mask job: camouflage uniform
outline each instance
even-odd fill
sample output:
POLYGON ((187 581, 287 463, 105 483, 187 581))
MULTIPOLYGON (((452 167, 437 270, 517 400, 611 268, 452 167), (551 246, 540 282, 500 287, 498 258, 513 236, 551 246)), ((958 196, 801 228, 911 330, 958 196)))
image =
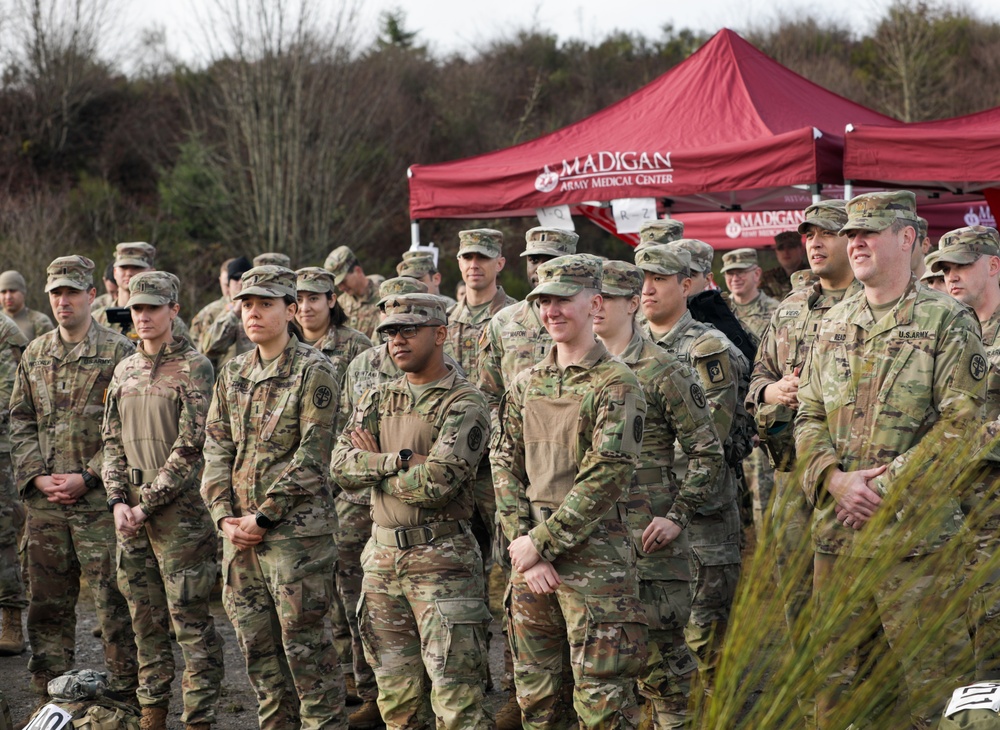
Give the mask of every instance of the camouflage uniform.
MULTIPOLYGON (((26 340, 30 341, 54 328, 52 321, 46 314, 30 309, 26 305, 22 307, 15 315, 8 315, 15 323, 26 340)), ((0 273, 0 291, 11 290, 17 290, 26 295, 27 291, 26 282, 20 272, 11 270, 0 273)))
MULTIPOLYGON (((877 323, 863 291, 832 307, 821 323, 800 380, 795 431, 796 453, 803 471, 803 491, 814 508, 812 527, 814 545, 816 610, 825 613, 843 601, 843 579, 856 590, 866 589, 851 606, 858 612, 869 611, 881 623, 890 644, 897 648, 907 626, 922 609, 921 596, 947 596, 961 581, 961 575, 942 575, 927 558, 961 533, 963 518, 958 500, 945 494, 920 494, 910 475, 926 473, 943 449, 960 442, 969 419, 979 421, 986 392, 987 365, 977 322, 965 306, 911 280, 899 301, 877 323), (868 482, 885 501, 878 510, 891 510, 897 516, 880 529, 869 524, 857 533, 836 520, 836 503, 824 489, 831 469, 853 471, 887 464, 886 472, 868 482), (880 582, 859 585, 856 578, 872 558, 891 551, 900 555, 880 582), (911 587, 908 591, 893 590, 902 583, 911 587)), ((962 681, 955 659, 969 650, 969 638, 960 616, 939 618, 942 627, 929 647, 905 654, 904 671, 912 699, 911 718, 919 728, 936 722, 941 712, 934 699, 943 675, 949 682, 962 681)), ((862 229, 882 231, 900 219, 916 227, 914 194, 902 191, 858 196, 847 204, 849 219, 843 231, 862 229)), ((821 724, 854 682, 855 663, 850 655, 839 663, 817 700, 817 719, 821 724)), ((850 616, 852 627, 858 623, 858 615, 850 616)))
POLYGON ((233 301, 231 310, 223 308, 219 315, 212 321, 202 335, 200 350, 212 361, 218 363, 219 373, 227 363, 236 357, 252 351, 255 347, 246 334, 243 327, 239 302, 233 301))
POLYGON ((223 296, 205 306, 195 314, 189 327, 189 339, 196 349, 202 352, 202 341, 205 334, 212 324, 223 312, 229 301, 228 297, 223 296))
MULTIPOLYGON (((11 456, 9 410, 3 407, 0 411, 0 609, 15 609, 18 613, 28 605, 18 552, 18 523, 24 523, 24 510, 15 484, 11 456)), ((9 403, 18 364, 27 341, 15 323, 5 315, 0 314, 0 403, 9 403)), ((5 623, 11 615, 5 611, 5 623)), ((20 620, 18 615, 18 633, 20 630, 20 620)))
MULTIPOLYGON (((222 644, 210 611, 210 596, 218 575, 216 533, 198 491, 206 415, 215 378, 210 363, 184 339, 163 345, 155 357, 142 350, 118 363, 106 398, 103 436, 105 444, 103 476, 109 504, 119 500, 131 507, 139 504, 148 517, 136 537, 118 536, 118 582, 129 604, 139 657, 139 701, 142 706, 167 708, 174 668, 170 634, 157 618, 166 612, 184 658, 182 721, 188 724, 213 722, 223 674, 222 644)), ((130 282, 130 304, 165 304, 177 300, 178 279, 163 271, 135 275, 130 282)))
MULTIPOLYGON (((424 277, 432 278, 439 274, 434 257, 431 253, 422 251, 408 251, 403 253, 403 260, 396 267, 397 277, 408 277, 423 281, 424 277)), ((439 292, 435 296, 439 296, 447 302, 447 311, 449 315, 457 304, 456 300, 439 292)))
POLYGON ((773 299, 780 301, 792 291, 791 277, 781 266, 763 271, 759 285, 760 290, 773 299))
MULTIPOLYGON (((487 671, 486 632, 492 616, 485 604, 481 556, 468 525, 474 509, 472 482, 489 434, 489 413, 483 396, 452 367, 448 375, 430 384, 413 386, 406 377, 372 386, 356 405, 350 428, 364 428, 376 438, 381 454, 354 449, 347 429, 339 437, 332 464, 344 489, 370 491, 374 526, 363 555, 364 581, 358 616, 366 654, 378 681, 378 705, 387 728, 426 727, 432 712, 439 728, 491 728, 492 721, 485 712, 483 686, 487 671), (400 470, 396 455, 404 448, 428 456, 423 464, 400 470), (422 680, 425 669, 431 681, 429 696, 422 680)), ((384 326, 447 321, 444 299, 422 293, 389 298, 384 326)))
MULTIPOLYGON (((562 370, 557 363, 555 346, 541 362, 516 375, 500 406, 499 422, 502 426, 491 443, 491 461, 501 527, 510 542, 526 534, 542 558, 553 565, 562 582, 553 593, 533 594, 521 572, 513 571, 505 599, 518 700, 526 728, 559 727, 567 718, 556 716, 563 678, 564 645, 568 645, 574 684, 574 705, 581 727, 633 728, 639 718, 633 688, 646 663, 647 628, 639 594, 627 505, 642 437, 646 407, 641 387, 632 372, 598 341, 581 361, 562 370)), ((553 259, 538 267, 539 284, 528 299, 545 294, 572 296, 585 288, 601 290, 601 262, 593 256, 567 256, 553 259)))
MULTIPOLYGON (((307 728, 346 727, 343 678, 325 619, 329 611, 337 552, 332 537, 336 525, 329 482, 329 461, 338 394, 329 360, 292 336, 278 359, 265 365, 256 349, 229 362, 217 380, 206 426, 205 467, 201 492, 216 526, 225 517, 255 514, 259 526, 270 525, 258 546, 238 551, 229 539, 224 540, 223 600, 247 662, 247 672, 259 702, 258 717, 262 729, 307 728)), ((247 271, 239 298, 252 295, 272 297, 295 296, 295 273, 279 267, 261 267, 247 271)))
MULTIPOLYGON (((687 529, 691 546, 692 568, 695 582, 690 619, 685 632, 687 640, 698 662, 703 684, 711 687, 740 572, 740 519, 738 510, 736 478, 728 463, 720 472, 718 483, 710 498, 697 509, 687 529)), ((741 352, 719 331, 707 324, 696 321, 687 310, 670 331, 657 339, 646 324, 644 333, 697 374, 705 391, 717 433, 723 444, 729 436, 738 395, 738 385, 741 369, 749 372, 749 365, 741 352)), ((636 254, 636 263, 640 268, 655 273, 675 272, 684 267, 688 251, 657 245, 636 254)))
MULTIPOLYGON (((347 292, 341 292, 338 296, 338 301, 348 318, 348 326, 363 333, 371 339, 375 337, 375 330, 380 320, 381 311, 377 305, 380 298, 379 285, 371 276, 369 282, 365 293, 360 296, 356 296, 347 292)), ((338 287, 358 263, 357 258, 348 246, 340 246, 329 254, 323 267, 335 277, 335 283, 338 287)))
MULTIPOLYGON (((114 523, 107 507, 103 488, 88 489, 72 506, 52 503, 34 485, 35 476, 78 473, 87 469, 96 474, 102 473, 102 442, 100 430, 104 395, 117 363, 135 351, 129 340, 91 321, 84 340, 64 346, 58 329, 34 340, 28 346, 19 365, 11 399, 11 441, 16 483, 27 507, 28 567, 31 594, 27 622, 32 654, 28 667, 38 681, 71 669, 75 654, 76 605, 81 572, 90 586, 103 635, 105 662, 112 675, 110 685, 115 691, 130 692, 136 688, 137 670, 134 637, 126 602, 117 588, 112 556, 115 548, 114 523)), ((92 288, 93 262, 82 256, 58 258, 49 265, 47 291, 59 287, 92 288)))
POLYGON ((116 299, 109 293, 107 292, 96 297, 91 305, 91 311, 96 312, 102 309, 116 306, 116 299))

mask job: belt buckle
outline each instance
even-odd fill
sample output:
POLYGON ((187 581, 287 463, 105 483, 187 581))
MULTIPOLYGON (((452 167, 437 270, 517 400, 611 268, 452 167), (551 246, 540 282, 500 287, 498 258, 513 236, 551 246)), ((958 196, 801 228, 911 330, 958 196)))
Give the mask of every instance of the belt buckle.
POLYGON ((130 468, 130 481, 133 486, 139 486, 143 483, 142 480, 142 470, 135 468, 130 468))

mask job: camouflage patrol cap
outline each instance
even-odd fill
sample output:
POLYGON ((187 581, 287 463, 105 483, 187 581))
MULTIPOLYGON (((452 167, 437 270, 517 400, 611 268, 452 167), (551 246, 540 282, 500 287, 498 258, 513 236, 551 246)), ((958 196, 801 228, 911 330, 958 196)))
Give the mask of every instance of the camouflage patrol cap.
POLYGON ((922 217, 917 216, 918 230, 918 243, 922 243, 922 242, 928 235, 929 225, 928 220, 922 217))
POLYGON ((411 256, 402 260, 396 267, 397 275, 401 277, 409 277, 418 279, 430 274, 436 273, 437 271, 433 256, 429 254, 424 254, 419 256, 411 256))
POLYGON ((943 271, 935 270, 935 264, 938 259, 938 251, 932 251, 924 257, 925 270, 919 280, 925 282, 930 280, 944 277, 943 271))
POLYGON ((437 295, 422 293, 395 295, 387 298, 383 307, 386 316, 376 329, 378 333, 390 326, 430 324, 439 323, 443 325, 448 323, 447 310, 449 303, 447 299, 437 295))
POLYGON ((61 257, 52 261, 47 268, 47 282, 45 288, 46 292, 64 286, 85 291, 89 291, 94 286, 93 281, 94 262, 88 258, 78 255, 61 257))
POLYGON ((347 246, 340 246, 333 250, 328 256, 324 264, 325 269, 334 275, 336 285, 340 285, 348 273, 359 263, 357 258, 351 249, 347 246))
POLYGON ((801 234, 796 231, 783 231, 774 236, 776 250, 795 249, 801 249, 802 245, 802 241, 801 234))
POLYGON ((130 297, 128 303, 129 307, 139 304, 148 304, 156 306, 179 301, 179 280, 174 274, 163 271, 146 271, 133 276, 129 282, 130 297))
POLYGON ((664 275, 673 275, 684 272, 689 272, 692 267, 692 258, 691 253, 688 249, 678 246, 676 241, 674 243, 651 246, 635 253, 635 263, 638 268, 647 272, 664 275))
POLYGON ((428 293, 428 288, 425 283, 410 277, 396 277, 387 279, 380 284, 379 289, 380 299, 377 304, 378 308, 382 308, 388 299, 402 295, 415 294, 424 294, 428 293))
POLYGON ((0 291, 13 290, 20 291, 26 293, 27 288, 25 279, 20 272, 13 270, 8 270, 0 274, 0 291))
POLYGON ((291 268, 291 258, 285 254, 277 252, 265 252, 253 258, 252 262, 254 267, 264 266, 269 265, 278 266, 286 268, 291 268))
POLYGON ((633 264, 617 260, 603 261, 602 268, 602 280, 601 293, 608 296, 618 296, 627 297, 640 295, 644 281, 643 271, 633 264))
POLYGON ((714 250, 708 243, 695 239, 685 239, 683 238, 665 245, 674 250, 681 249, 687 251, 690 255, 690 271, 706 274, 712 272, 712 265, 714 258, 714 250))
POLYGON ((566 297, 571 297, 585 289, 593 289, 600 292, 602 288, 602 261, 597 257, 585 254, 576 254, 556 257, 541 264, 537 269, 538 285, 525 297, 530 302, 544 295, 566 297))
POLYGON ((977 225, 965 227, 950 231, 941 237, 933 267, 939 271, 941 263, 950 263, 964 265, 973 263, 983 256, 1000 256, 1000 239, 996 228, 977 225))
POLYGON ((806 208, 803 222, 799 224, 797 231, 801 235, 805 235, 810 225, 821 229, 838 232, 847 221, 846 201, 840 199, 822 200, 806 208))
POLYGON ((846 205, 848 220, 840 231, 841 236, 853 230, 865 230, 877 232, 884 230, 890 226, 897 220, 904 220, 917 227, 916 200, 914 193, 903 190, 899 191, 868 193, 854 197, 846 205))
POLYGON ((434 256, 429 250, 419 249, 410 249, 403 252, 402 257, 403 261, 413 258, 419 258, 427 256, 434 256))
POLYGON ((759 266, 757 254, 756 250, 751 248, 742 248, 730 251, 723 255, 723 262, 722 273, 734 270, 745 270, 754 268, 759 266))
POLYGON ((295 272, 286 267, 270 266, 255 267, 246 272, 241 279, 242 287, 240 292, 232 298, 238 300, 250 296, 255 296, 271 298, 281 298, 288 296, 295 300, 297 295, 296 284, 297 280, 295 272))
POLYGON ((684 230, 684 222, 674 219, 653 219, 642 222, 639 233, 640 241, 635 250, 640 250, 652 245, 669 243, 683 238, 684 230))
POLYGON ((119 267, 124 266, 138 267, 148 269, 153 269, 156 251, 156 248, 150 244, 145 242, 126 242, 117 244, 114 265, 119 267))
POLYGON ((525 232, 526 248, 521 257, 540 255, 556 257, 575 254, 579 236, 575 232, 562 229, 545 227, 534 227, 525 232))
POLYGON ((499 231, 494 229, 473 229, 459 232, 460 246, 458 256, 467 253, 478 253, 489 258, 497 258, 502 255, 503 234, 499 231))
POLYGON ((306 267, 296 270, 296 288, 298 292, 329 293, 336 293, 336 287, 333 275, 321 267, 306 267))

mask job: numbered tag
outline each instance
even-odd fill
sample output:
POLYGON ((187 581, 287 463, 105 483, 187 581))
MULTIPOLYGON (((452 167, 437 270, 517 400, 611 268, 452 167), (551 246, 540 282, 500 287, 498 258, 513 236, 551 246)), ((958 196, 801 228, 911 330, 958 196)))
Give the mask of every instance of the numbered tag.
POLYGON ((994 683, 980 683, 959 688, 955 690, 945 711, 944 716, 949 717, 961 711, 979 709, 991 711, 995 713, 1000 712, 1000 684, 994 683))
POLYGON ((23 730, 62 730, 70 726, 72 719, 72 715, 56 705, 52 704, 48 704, 43 707, 23 730))

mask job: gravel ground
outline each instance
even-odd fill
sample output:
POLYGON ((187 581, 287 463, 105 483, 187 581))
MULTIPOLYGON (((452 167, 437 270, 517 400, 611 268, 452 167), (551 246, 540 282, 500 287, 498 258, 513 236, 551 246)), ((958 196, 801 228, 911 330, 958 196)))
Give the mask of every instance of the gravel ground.
MULTIPOLYGON (((216 730, 246 730, 257 727, 256 716, 257 703, 246 677, 244 661, 236 640, 235 632, 220 602, 214 601, 212 608, 217 628, 225 640, 224 655, 226 672, 217 714, 216 730)), ((27 668, 30 652, 26 651, 18 657, 0 657, 0 687, 10 706, 15 723, 25 720, 34 707, 36 698, 28 689, 29 674, 27 668)), ((103 669, 103 654, 100 640, 92 636, 91 631, 96 624, 96 617, 91 603, 81 600, 77 612, 77 668, 103 669)), ((178 669, 173 686, 173 699, 167 724, 168 730, 184 730, 180 719, 181 705, 180 671, 183 666, 182 657, 175 645, 175 662, 178 669)), ((490 661, 493 674, 498 686, 502 670, 501 634, 499 625, 494 621, 490 661)), ((488 694, 487 704, 494 713, 506 698, 504 694, 497 690, 488 694)))

